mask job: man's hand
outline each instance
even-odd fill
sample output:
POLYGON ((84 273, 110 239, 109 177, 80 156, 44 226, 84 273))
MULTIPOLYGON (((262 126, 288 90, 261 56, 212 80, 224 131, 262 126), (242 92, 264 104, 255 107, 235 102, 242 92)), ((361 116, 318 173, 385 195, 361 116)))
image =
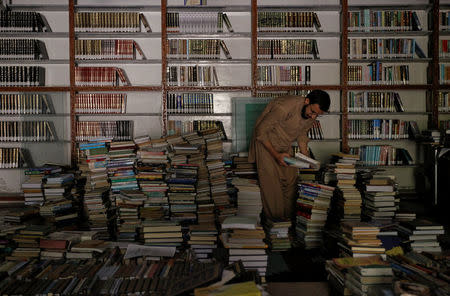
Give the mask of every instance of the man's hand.
POLYGON ((275 158, 277 161, 279 165, 287 167, 288 166, 284 160, 285 157, 292 157, 287 153, 278 153, 276 157, 275 158))

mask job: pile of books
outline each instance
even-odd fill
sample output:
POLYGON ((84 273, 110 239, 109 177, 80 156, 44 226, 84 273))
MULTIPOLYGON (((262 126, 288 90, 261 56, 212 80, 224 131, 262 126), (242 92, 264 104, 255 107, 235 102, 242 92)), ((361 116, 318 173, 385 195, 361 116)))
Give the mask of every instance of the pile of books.
POLYGON ((87 220, 89 229, 98 233, 98 238, 106 240, 110 238, 110 234, 113 232, 112 224, 115 223, 115 219, 116 215, 111 203, 109 190, 106 188, 99 188, 101 189, 96 189, 85 192, 84 197, 84 213, 87 220))
POLYGON ((378 176, 376 175, 368 181, 365 187, 365 192, 363 200, 363 218, 374 220, 391 220, 393 219, 398 208, 396 204, 397 200, 396 201, 397 191, 395 182, 392 176, 378 176))
POLYGON ((11 255, 11 259, 16 260, 27 260, 32 258, 36 258, 40 256, 40 249, 39 240, 47 235, 51 230, 51 226, 45 225, 38 225, 32 224, 22 229, 17 233, 13 235, 13 239, 17 246, 14 250, 11 255))
POLYGON ((341 224, 343 233, 342 242, 338 242, 338 245, 341 249, 341 253, 347 256, 356 257, 364 257, 377 255, 381 255, 385 253, 385 249, 382 245, 381 240, 377 236, 380 231, 379 227, 372 224, 366 222, 352 221, 346 221, 341 224))
POLYGON ((31 205, 29 206, 38 205, 42 205, 44 202, 43 178, 49 175, 59 173, 62 171, 61 167, 53 166, 42 166, 44 167, 27 168, 24 172, 26 179, 21 185, 24 196, 25 201, 25 205, 31 205))
POLYGON ((263 226, 266 233, 266 240, 269 246, 272 251, 285 251, 291 247, 291 243, 289 235, 289 228, 291 228, 292 224, 291 220, 281 221, 275 221, 267 218, 263 226))
POLYGON ((356 266, 349 268, 346 274, 345 279, 345 286, 355 295, 363 295, 373 293, 380 287, 386 287, 391 288, 394 278, 392 268, 388 263, 384 265, 356 266))
POLYGON ((216 227, 214 223, 207 223, 209 224, 202 223, 204 224, 192 225, 189 226, 189 239, 187 242, 190 248, 195 252, 196 256, 199 261, 206 261, 211 260, 213 252, 217 247, 217 242, 218 232, 216 227))
POLYGON ((134 164, 136 159, 135 146, 134 141, 122 141, 118 142, 114 141, 110 143, 109 152, 109 161, 107 165, 108 172, 108 176, 110 180, 111 184, 111 191, 130 190, 135 190, 139 189, 136 178, 134 170, 134 164))
POLYGON ((118 210, 117 223, 118 229, 117 227, 118 234, 117 239, 120 241, 136 241, 141 222, 139 215, 139 211, 142 206, 144 201, 147 199, 144 193, 138 190, 123 190, 115 194, 116 207, 118 210))
POLYGON ((330 186, 313 183, 299 183, 298 196, 296 203, 297 207, 296 216, 296 243, 302 245, 307 249, 321 247, 323 240, 322 233, 327 217, 328 209, 330 205, 330 201, 336 188, 330 186))
POLYGON ((181 247, 183 242, 183 238, 180 223, 172 221, 157 220, 152 221, 144 221, 142 224, 142 234, 145 245, 154 246, 160 246, 181 247))
POLYGON ((185 163, 183 164, 172 165, 168 170, 168 175, 169 179, 167 181, 169 185, 169 190, 168 194, 170 207, 170 219, 173 221, 186 222, 191 223, 197 221, 196 188, 198 169, 198 165, 185 163))
POLYGON ((437 239, 438 235, 444 234, 444 229, 443 225, 428 220, 422 219, 417 219, 412 221, 404 221, 400 222, 398 228, 400 236, 406 240, 412 250, 418 252, 441 252, 442 250, 437 239))
POLYGON ((82 176, 86 176, 86 189, 90 190, 98 188, 108 188, 109 190, 110 185, 108 179, 106 166, 109 160, 108 149, 106 145, 107 141, 99 140, 101 141, 94 141, 87 143, 79 143, 79 168, 82 172, 82 176))
POLYGON ((261 213, 262 209, 262 205, 261 194, 259 184, 257 179, 244 178, 238 177, 232 177, 232 184, 237 190, 237 207, 238 205, 237 213, 238 215, 251 216, 259 217, 261 213))
POLYGON ((221 225, 222 229, 220 237, 225 248, 229 249, 229 264, 241 260, 246 269, 256 269, 261 276, 265 276, 267 267, 267 257, 266 252, 267 245, 264 241, 265 232, 255 217, 237 216, 232 216, 225 219, 221 225))
POLYGON ((355 166, 357 161, 359 160, 359 156, 357 155, 339 153, 332 156, 335 160, 335 164, 334 172, 336 176, 338 192, 342 193, 337 195, 338 199, 337 204, 341 217, 343 221, 350 220, 360 220, 361 212, 361 194, 355 186, 356 182, 356 170, 355 166))

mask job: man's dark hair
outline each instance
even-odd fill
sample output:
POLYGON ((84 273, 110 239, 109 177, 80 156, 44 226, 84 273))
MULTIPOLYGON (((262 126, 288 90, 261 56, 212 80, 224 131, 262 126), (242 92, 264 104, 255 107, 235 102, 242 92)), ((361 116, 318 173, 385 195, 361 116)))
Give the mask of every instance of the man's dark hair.
POLYGON ((328 93, 322 90, 317 89, 312 91, 306 96, 308 98, 310 102, 308 103, 313 104, 318 104, 321 110, 327 113, 330 106, 330 98, 328 93))

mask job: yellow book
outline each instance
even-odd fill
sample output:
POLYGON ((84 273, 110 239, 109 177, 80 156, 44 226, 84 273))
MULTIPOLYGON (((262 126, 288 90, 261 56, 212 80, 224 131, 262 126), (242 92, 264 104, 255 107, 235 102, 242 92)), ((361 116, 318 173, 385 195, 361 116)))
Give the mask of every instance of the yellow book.
POLYGON ((194 290, 194 295, 197 296, 213 296, 211 295, 218 296, 260 296, 261 294, 260 290, 256 286, 255 282, 250 281, 246 282, 221 286, 217 287, 212 287, 198 288, 194 290))

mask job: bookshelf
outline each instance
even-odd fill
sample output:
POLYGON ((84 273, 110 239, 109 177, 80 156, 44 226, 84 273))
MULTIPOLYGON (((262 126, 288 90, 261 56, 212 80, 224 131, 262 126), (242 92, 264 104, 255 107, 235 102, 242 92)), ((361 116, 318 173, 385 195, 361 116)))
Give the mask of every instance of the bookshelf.
MULTIPOLYGON (((14 11, 31 11, 43 15, 50 29, 42 32, 0 32, 0 41, 17 39, 36 40, 44 45, 48 59, 0 59, 0 67, 20 65, 45 68, 45 84, 36 86, 1 85, 1 94, 49 94, 56 109, 54 114, 6 115, 5 121, 49 120, 56 126, 57 146, 50 143, 20 143, 29 146, 36 165, 53 159, 46 159, 40 151, 47 151, 47 145, 62 163, 75 163, 77 152, 77 126, 78 122, 111 121, 131 121, 131 137, 149 134, 153 139, 170 133, 170 122, 222 121, 228 138, 232 138, 232 99, 286 92, 303 91, 320 88, 329 92, 332 100, 329 115, 319 118, 323 132, 323 140, 311 140, 310 146, 320 161, 327 161, 330 153, 363 145, 388 145, 407 148, 415 161, 413 165, 403 165, 392 168, 396 174, 406 176, 406 184, 412 184, 414 167, 420 164, 418 147, 413 141, 395 140, 350 139, 348 123, 352 120, 396 119, 417 122, 420 129, 437 128, 440 120, 450 120, 449 112, 439 108, 440 93, 449 92, 449 86, 439 81, 439 64, 450 63, 447 57, 439 57, 441 40, 449 40, 447 28, 439 28, 439 12, 450 11, 450 1, 411 0, 407 8, 401 0, 379 2, 369 6, 366 1, 348 0, 325 0, 313 4, 309 1, 285 1, 281 4, 266 0, 227 1, 227 6, 217 0, 209 0, 207 6, 185 7, 182 0, 165 0, 157 1, 137 0, 129 1, 124 5, 122 1, 52 0, 10 0, 5 3, 14 11), (380 30, 359 32, 349 28, 348 12, 369 11, 411 11, 416 13, 422 27, 421 31, 380 30), (392 67, 394 74, 407 70, 394 70, 399 66, 407 66, 409 70, 409 83, 390 84, 383 83, 357 84, 349 81, 348 66, 365 66, 370 64, 392 67), (370 92, 376 93, 395 92, 400 96, 405 111, 379 110, 366 112, 351 110, 349 95, 370 92), (139 26, 120 31, 79 28, 80 14, 92 13, 94 19, 103 15, 137 15, 139 26), (418 44, 424 55, 391 55, 385 52, 382 57, 354 55, 354 49, 362 46, 363 39, 367 43, 376 40, 388 40, 386 44, 405 43, 407 49, 413 48, 412 43, 418 44), (279 16, 287 12, 304 13, 305 18, 312 16, 309 31, 295 29, 262 29, 257 17, 272 13, 279 16), (194 43, 202 40, 218 40, 219 55, 212 58, 200 50, 200 55, 181 58, 170 54, 167 42, 194 43), (182 84, 167 75, 167 67, 173 67, 178 75, 182 66, 188 74, 201 69, 206 77, 216 72, 218 83, 182 84), (79 83, 79 68, 90 68, 93 76, 99 76, 98 67, 120 69, 125 78, 122 82, 119 71, 114 73, 114 83, 105 84, 79 83), (295 71, 303 70, 303 78, 308 71, 309 81, 295 79, 281 83, 263 82, 258 78, 276 69, 295 71), (169 105, 173 97, 199 97, 206 94, 212 98, 208 112, 202 111, 201 99, 191 107, 169 105), (102 102, 102 97, 125 96, 120 112, 98 112, 99 107, 106 110, 115 108, 102 102), (190 21, 200 14, 210 19, 208 30, 196 31, 191 28, 190 21), (94 111, 76 109, 77 98, 96 94, 99 98, 87 103, 94 111), (79 48, 87 48, 90 41, 100 54, 80 53, 79 48), (183 25, 177 29, 172 21, 175 14, 181 15, 183 25), (126 44, 121 52, 110 53, 117 43, 126 44), (287 44, 295 48, 303 48, 300 55, 298 51, 280 50, 287 44), (232 58, 228 59, 220 42, 224 42, 232 58), (233 31, 224 23, 223 14, 227 16, 233 31), (269 56, 262 56, 267 45, 272 51, 269 56), (305 50, 311 44, 317 51, 305 50), (151 30, 146 29, 145 20, 151 30)), ((1 147, 17 147, 19 143, 3 142, 1 147)), ((2 169, 2 176, 19 170, 2 169)), ((231 150, 231 141, 227 142, 225 148, 231 150)), ((187 47, 177 47, 183 53, 187 47)))

